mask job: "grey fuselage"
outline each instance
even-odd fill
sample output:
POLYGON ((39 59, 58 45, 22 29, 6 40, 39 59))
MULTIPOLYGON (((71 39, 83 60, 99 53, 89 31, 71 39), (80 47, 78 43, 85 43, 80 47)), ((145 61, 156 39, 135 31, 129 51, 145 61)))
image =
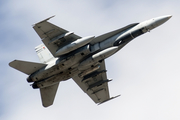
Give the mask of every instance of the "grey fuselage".
POLYGON ((49 86, 56 84, 61 81, 67 80, 78 74, 79 76, 88 74, 98 69, 98 66, 102 61, 115 53, 125 46, 128 43, 135 38, 149 31, 162 24, 170 18, 166 16, 152 19, 139 23, 135 24, 116 34, 108 38, 101 41, 94 41, 87 44, 70 52, 60 56, 49 62, 47 66, 37 71, 31 75, 27 78, 28 82, 34 82, 32 86, 34 88, 41 88, 49 86))

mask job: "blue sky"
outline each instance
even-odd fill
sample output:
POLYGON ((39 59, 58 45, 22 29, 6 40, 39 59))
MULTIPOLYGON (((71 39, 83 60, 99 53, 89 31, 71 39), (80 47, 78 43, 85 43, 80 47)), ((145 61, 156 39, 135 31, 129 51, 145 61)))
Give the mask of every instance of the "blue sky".
POLYGON ((180 67, 180 53, 180 41, 179 32, 180 10, 179 6, 180 2, 177 0, 159 0, 161 1, 149 0, 144 1, 140 0, 133 1, 103 0, 65 0, 38 0, 40 1, 33 0, 29 1, 25 0, 5 0, 0 2, 0 33, 1 37, 0 46, 0 62, 1 66, 0 71, 1 75, 0 88, 0 119, 5 120, 30 120, 32 119, 37 120, 41 119, 46 120, 50 120, 68 119, 79 120, 83 119, 90 120, 102 119, 107 120, 111 119, 116 120, 153 120, 157 120, 161 119, 166 120, 172 119, 175 120, 180 120, 180 73, 179 75, 180 67), (38 58, 34 50, 37 45, 41 44, 41 40, 32 28, 32 25, 53 15, 57 15, 49 21, 67 30, 73 31, 78 35, 83 37, 91 35, 97 36, 104 33, 114 30, 132 23, 141 22, 156 17, 166 15, 174 15, 168 22, 146 34, 137 38, 117 53, 106 60, 106 65, 108 72, 108 78, 113 78, 113 81, 109 83, 109 87, 111 96, 122 94, 119 98, 98 106, 71 80, 67 81, 61 83, 58 90, 55 101, 53 106, 46 108, 42 107, 41 102, 40 95, 38 90, 33 90, 26 81, 26 75, 15 70, 9 67, 8 63, 15 59, 38 62, 38 58))

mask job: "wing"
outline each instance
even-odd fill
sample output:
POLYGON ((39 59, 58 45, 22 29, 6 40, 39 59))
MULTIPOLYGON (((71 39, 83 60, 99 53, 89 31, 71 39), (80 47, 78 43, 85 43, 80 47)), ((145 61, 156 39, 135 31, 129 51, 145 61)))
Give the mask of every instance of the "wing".
POLYGON ((53 17, 51 17, 49 18, 44 20, 38 23, 33 26, 34 29, 42 40, 43 42, 52 54, 55 58, 56 57, 55 54, 58 49, 61 48, 66 45, 82 37, 79 37, 81 36, 76 35, 72 32, 70 32, 57 26, 52 24, 46 21, 53 17))
POLYGON ((82 77, 77 76, 79 75, 74 76, 73 79, 85 93, 87 93, 90 98, 96 103, 101 103, 110 99, 109 93, 108 84, 107 82, 111 81, 107 79, 105 64, 105 63, 103 60, 101 64, 100 63, 100 68, 96 71, 87 75, 86 75, 82 77))
POLYGON ((59 85, 59 83, 48 87, 42 88, 40 88, 41 97, 42 103, 44 107, 47 107, 53 104, 56 93, 59 85))

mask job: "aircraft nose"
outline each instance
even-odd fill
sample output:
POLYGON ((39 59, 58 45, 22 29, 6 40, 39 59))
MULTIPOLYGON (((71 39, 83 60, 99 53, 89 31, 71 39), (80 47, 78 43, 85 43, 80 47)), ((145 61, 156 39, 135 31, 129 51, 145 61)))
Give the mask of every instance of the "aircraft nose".
POLYGON ((151 30, 161 25, 167 21, 173 16, 170 15, 165 15, 167 16, 162 16, 151 19, 144 22, 143 21, 143 25, 145 23, 146 28, 149 30, 151 30))
POLYGON ((167 21, 173 16, 171 15, 165 15, 167 16, 163 16, 155 18, 154 17, 155 26, 154 27, 160 26, 161 25, 167 21))

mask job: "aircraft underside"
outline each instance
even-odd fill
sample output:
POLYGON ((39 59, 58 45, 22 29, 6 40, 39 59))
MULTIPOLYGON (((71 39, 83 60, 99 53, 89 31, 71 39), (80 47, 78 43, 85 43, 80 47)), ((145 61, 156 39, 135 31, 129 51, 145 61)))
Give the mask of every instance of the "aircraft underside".
POLYGON ((53 104, 56 93, 60 82, 72 78, 77 84, 95 103, 100 104, 120 96, 110 97, 109 93, 108 82, 113 81, 107 78, 105 63, 105 59, 111 56, 117 52, 135 38, 159 26, 171 18, 171 15, 151 19, 140 23, 134 23, 108 33, 101 35, 97 37, 93 36, 81 37, 71 32, 52 24, 48 21, 51 17, 36 24, 33 27, 41 39, 43 43, 35 48, 37 54, 41 62, 41 63, 28 62, 28 61, 15 60, 9 63, 10 66, 28 75, 27 81, 31 84, 34 89, 40 89, 41 97, 43 106, 47 107, 53 104))

